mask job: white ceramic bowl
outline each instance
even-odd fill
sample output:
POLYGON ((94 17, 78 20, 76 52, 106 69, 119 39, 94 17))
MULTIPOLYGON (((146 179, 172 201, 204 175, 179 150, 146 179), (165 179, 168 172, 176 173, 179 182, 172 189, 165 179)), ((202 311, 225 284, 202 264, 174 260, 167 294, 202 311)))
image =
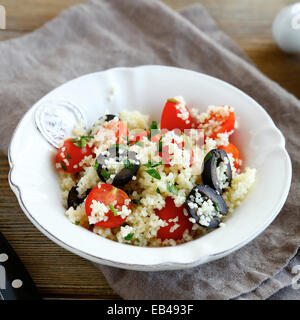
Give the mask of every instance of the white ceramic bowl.
POLYGON ((285 139, 264 109, 248 96, 236 88, 215 78, 195 72, 171 67, 157 66, 144 66, 135 68, 118 68, 86 75, 62 85, 45 96, 28 111, 20 122, 13 136, 9 151, 10 170, 9 181, 25 214, 40 231, 59 245, 72 252, 94 262, 127 269, 150 271, 188 268, 223 257, 245 245, 265 229, 273 220, 280 211, 287 197, 291 180, 291 162, 285 147, 285 139), (165 99, 181 94, 190 106, 206 109, 208 105, 229 105, 234 106, 240 129, 233 136, 233 141, 241 152, 244 165, 257 169, 257 177, 255 185, 245 200, 227 220, 225 228, 219 228, 199 239, 174 247, 153 248, 132 246, 118 243, 101 237, 85 229, 70 223, 64 214, 58 181, 53 164, 53 155, 56 151, 42 136, 35 125, 34 114, 39 105, 48 101, 69 101, 81 108, 82 113, 86 115, 88 125, 92 125, 107 108, 116 113, 123 109, 136 109, 150 115, 151 119, 159 120, 165 99), (110 95, 114 87, 115 95, 110 95))

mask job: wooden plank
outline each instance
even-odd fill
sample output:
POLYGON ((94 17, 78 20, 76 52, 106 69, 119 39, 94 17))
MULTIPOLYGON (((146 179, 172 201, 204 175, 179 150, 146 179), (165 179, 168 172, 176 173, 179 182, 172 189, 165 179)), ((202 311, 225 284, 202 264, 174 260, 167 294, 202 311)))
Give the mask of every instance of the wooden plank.
MULTIPOLYGON (((102 274, 89 262, 64 250, 42 235, 27 219, 19 207, 17 201, 8 184, 7 177, 9 168, 6 156, 0 153, 0 228, 21 257, 44 297, 49 298, 78 298, 119 299, 118 295, 110 288, 102 274)), ((271 24, 276 14, 281 8, 295 2, 291 0, 204 0, 200 1, 192 0, 162 0, 173 9, 178 9, 190 4, 199 2, 205 6, 208 11, 214 18, 221 29, 234 39, 237 43, 250 57, 262 72, 300 98, 300 56, 290 56, 283 53, 276 47, 271 34, 271 24)), ((25 5, 23 0, 1 0, 1 5, 5 5, 7 12, 7 30, 0 32, 0 40, 4 40, 25 34, 41 26, 66 8, 84 0, 27 0, 25 5)))
POLYGON ((117 294, 112 291, 100 271, 93 266, 90 262, 75 255, 61 248, 40 233, 30 222, 19 207, 16 199, 8 184, 7 177, 9 167, 7 157, 0 152, 0 229, 21 258, 45 298, 70 298, 74 297, 79 298, 119 299, 117 294))

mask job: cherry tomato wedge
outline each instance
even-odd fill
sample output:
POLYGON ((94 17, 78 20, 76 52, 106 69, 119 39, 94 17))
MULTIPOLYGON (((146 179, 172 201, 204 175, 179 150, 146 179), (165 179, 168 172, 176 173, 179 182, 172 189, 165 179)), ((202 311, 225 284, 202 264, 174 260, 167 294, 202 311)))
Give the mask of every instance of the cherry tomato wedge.
MULTIPOLYGON (((127 194, 122 190, 115 187, 110 184, 100 184, 92 189, 86 199, 85 206, 86 213, 88 217, 91 216, 92 210, 91 205, 93 204, 93 200, 98 201, 102 203, 107 206, 110 210, 105 215, 109 218, 105 221, 100 221, 95 224, 96 225, 103 228, 113 228, 119 226, 125 222, 126 218, 123 219, 120 215, 116 215, 117 212, 122 210, 122 206, 125 205, 125 201, 129 198, 127 194), (111 208, 115 208, 112 210, 111 208)), ((130 202, 125 206, 130 210, 130 202)))
POLYGON ((80 163, 85 156, 95 155, 93 152, 93 147, 89 147, 87 143, 81 144, 79 137, 76 141, 76 138, 72 138, 65 140, 63 145, 58 151, 56 157, 56 164, 59 169, 69 173, 76 173, 82 171, 83 167, 80 163))
POLYGON ((159 229, 157 234, 157 238, 164 240, 169 239, 177 240, 182 239, 184 231, 187 229, 191 231, 193 224, 189 220, 189 216, 184 216, 184 212, 185 204, 180 207, 176 207, 172 198, 168 197, 165 199, 166 203, 165 207, 161 210, 155 210, 155 212, 160 218, 168 223, 168 225, 159 229), (169 219, 175 219, 176 222, 173 221, 169 222, 169 219))
POLYGON ((128 139, 128 133, 129 135, 128 129, 126 125, 123 121, 117 119, 113 119, 104 125, 104 128, 114 131, 116 136, 117 140, 116 142, 120 144, 126 144, 128 139))
POLYGON ((234 165, 236 169, 238 169, 240 165, 239 164, 239 152, 235 145, 231 143, 230 143, 226 146, 221 146, 218 148, 224 150, 227 154, 231 153, 235 161, 234 160, 234 165))
POLYGON ((199 124, 198 128, 204 130, 206 138, 207 137, 211 137, 209 138, 215 139, 219 133, 226 133, 233 132, 235 127, 235 116, 234 112, 229 110, 228 114, 225 116, 217 112, 211 111, 210 113, 210 117, 201 123, 199 124), (209 126, 208 131, 206 128, 207 124, 209 124, 209 126))
POLYGON ((162 113, 161 122, 161 129, 165 129, 169 130, 178 129, 184 132, 185 129, 191 129, 192 127, 192 118, 189 110, 187 106, 184 105, 178 101, 174 99, 168 99, 165 105, 162 113))

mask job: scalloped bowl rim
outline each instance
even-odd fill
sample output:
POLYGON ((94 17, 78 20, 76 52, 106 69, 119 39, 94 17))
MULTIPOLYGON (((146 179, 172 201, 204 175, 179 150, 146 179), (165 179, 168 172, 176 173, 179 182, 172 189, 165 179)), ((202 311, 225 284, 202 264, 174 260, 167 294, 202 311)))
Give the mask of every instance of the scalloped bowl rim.
MULTIPOLYGON (((114 68, 81 76, 65 83, 50 92, 32 106, 23 117, 16 128, 9 147, 8 156, 10 166, 9 181, 11 187, 16 196, 23 211, 29 219, 43 234, 62 247, 80 256, 96 263, 127 269, 145 271, 172 270, 189 268, 221 258, 237 250, 245 245, 266 229, 279 213, 287 198, 291 182, 292 171, 291 160, 285 148, 285 140, 282 134, 266 111, 257 102, 237 88, 219 79, 198 72, 172 67, 153 65, 147 65, 130 68, 114 68), (199 246, 196 245, 202 238, 180 245, 173 247, 161 247, 157 248, 139 247, 122 244, 103 238, 93 234, 96 238, 101 238, 101 246, 106 246, 105 254, 101 252, 93 254, 73 245, 68 241, 50 231, 37 220, 28 208, 28 203, 24 203, 22 186, 15 180, 18 180, 14 173, 16 167, 15 160, 14 146, 20 130, 25 121, 39 104, 53 94, 57 90, 70 85, 77 81, 87 81, 91 78, 111 74, 122 75, 122 72, 134 76, 149 72, 147 74, 156 73, 173 72, 174 74, 181 73, 187 76, 199 77, 210 83, 210 82, 239 96, 246 102, 254 107, 255 111, 263 118, 266 124, 266 128, 277 134, 277 145, 273 146, 279 150, 281 155, 284 159, 285 167, 285 179, 282 183, 282 198, 275 200, 270 213, 263 223, 257 229, 242 240, 222 250, 215 250, 215 248, 210 247, 198 252, 199 246), (109 252, 111 249, 113 253, 120 252, 121 257, 109 252), (185 253, 190 253, 190 256, 185 259, 185 253), (149 260, 149 255, 154 258, 149 260), (142 261, 143 257, 147 260, 142 261), (130 260, 134 260, 133 264, 130 260)), ((215 231, 208 234, 210 237, 215 231)))

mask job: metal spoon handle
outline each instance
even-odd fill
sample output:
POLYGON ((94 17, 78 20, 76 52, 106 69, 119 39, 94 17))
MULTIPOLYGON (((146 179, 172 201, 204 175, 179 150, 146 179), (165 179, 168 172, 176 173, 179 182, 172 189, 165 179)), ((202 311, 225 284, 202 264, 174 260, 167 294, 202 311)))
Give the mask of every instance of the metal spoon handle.
POLYGON ((0 233, 0 294, 3 300, 37 300, 42 299, 34 283, 22 262, 10 245, 1 232, 0 233))

